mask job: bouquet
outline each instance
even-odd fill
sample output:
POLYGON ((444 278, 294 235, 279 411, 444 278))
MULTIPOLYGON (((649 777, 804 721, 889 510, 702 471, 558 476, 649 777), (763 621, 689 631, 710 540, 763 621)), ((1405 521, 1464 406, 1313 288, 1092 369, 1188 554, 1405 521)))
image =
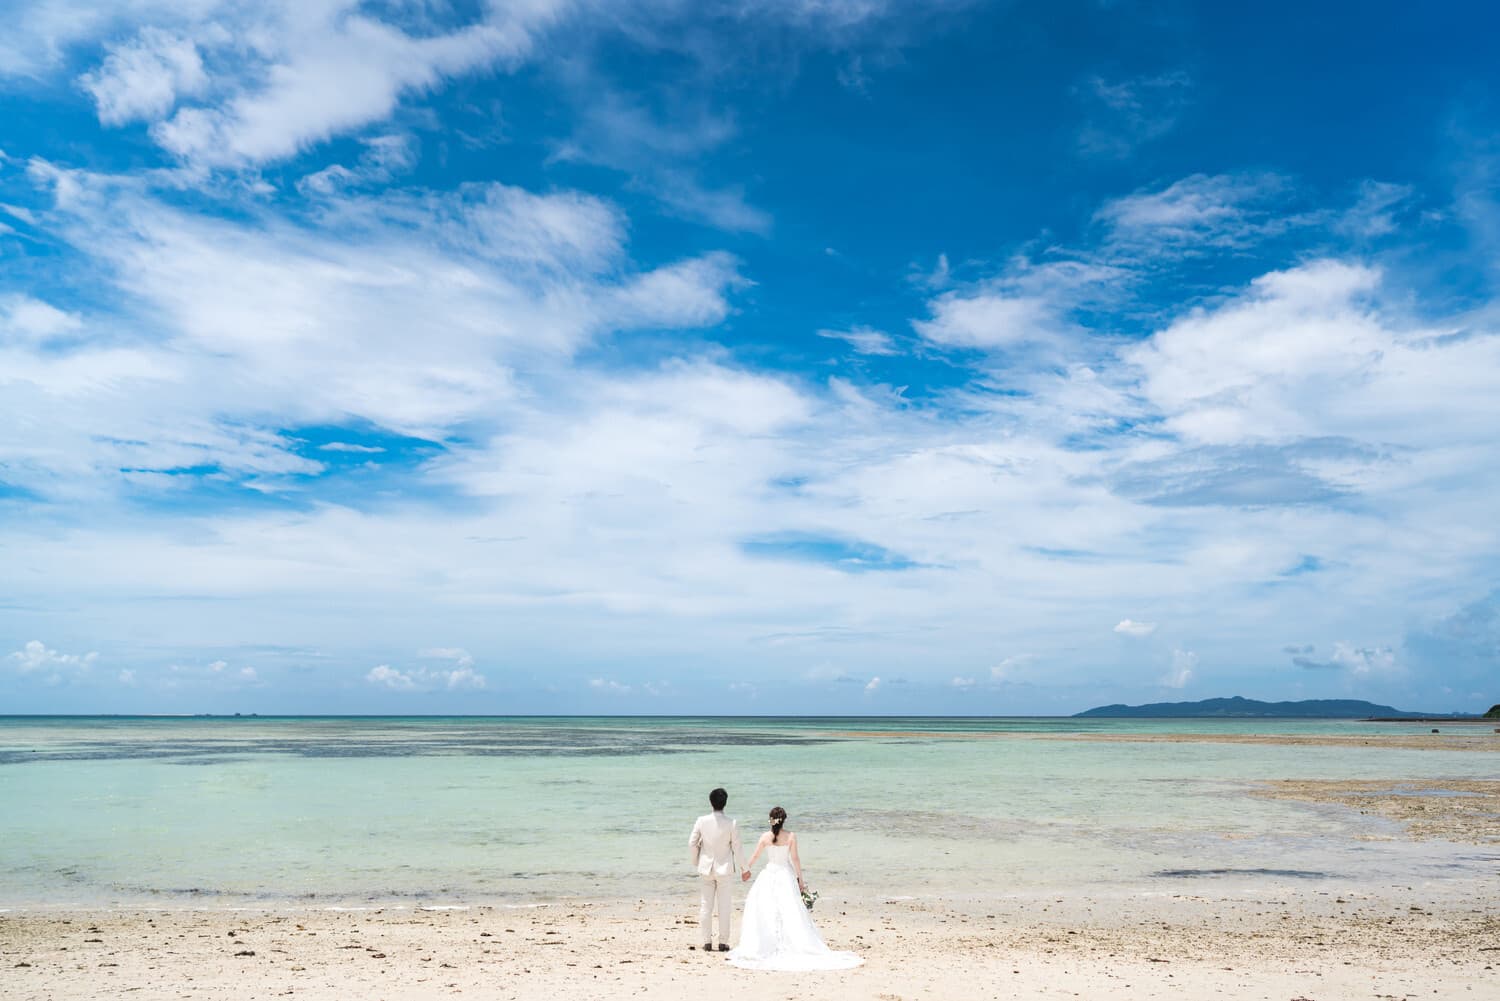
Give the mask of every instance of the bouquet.
POLYGON ((803 888, 801 891, 801 899, 805 907, 809 910, 813 909, 814 904, 819 896, 817 892, 803 888))

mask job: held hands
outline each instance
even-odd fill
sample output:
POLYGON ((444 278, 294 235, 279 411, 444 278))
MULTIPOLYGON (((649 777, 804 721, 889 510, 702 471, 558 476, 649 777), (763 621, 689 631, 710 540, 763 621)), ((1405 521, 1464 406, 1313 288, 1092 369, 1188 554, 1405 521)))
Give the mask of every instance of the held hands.
POLYGON ((748 882, 751 878, 751 874, 748 869, 741 872, 741 876, 742 882, 748 882))

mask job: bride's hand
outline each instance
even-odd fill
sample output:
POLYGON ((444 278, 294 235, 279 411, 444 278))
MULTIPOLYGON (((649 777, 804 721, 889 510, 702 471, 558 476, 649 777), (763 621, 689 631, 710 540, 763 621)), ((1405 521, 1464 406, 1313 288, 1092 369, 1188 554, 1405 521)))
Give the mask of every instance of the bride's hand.
POLYGON ((748 882, 751 878, 751 873, 747 870, 741 872, 742 882, 748 882))

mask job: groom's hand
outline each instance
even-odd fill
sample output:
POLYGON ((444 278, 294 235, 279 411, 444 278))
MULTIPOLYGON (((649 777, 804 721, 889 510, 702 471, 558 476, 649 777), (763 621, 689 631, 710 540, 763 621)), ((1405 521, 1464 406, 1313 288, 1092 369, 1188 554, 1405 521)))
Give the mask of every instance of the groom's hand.
POLYGON ((746 870, 741 873, 742 882, 746 882, 750 880, 751 876, 750 872, 746 870))

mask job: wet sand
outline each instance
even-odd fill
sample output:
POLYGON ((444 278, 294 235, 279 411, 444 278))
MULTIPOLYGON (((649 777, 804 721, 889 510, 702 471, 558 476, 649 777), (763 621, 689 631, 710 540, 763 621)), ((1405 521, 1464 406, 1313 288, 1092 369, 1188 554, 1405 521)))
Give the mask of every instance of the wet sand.
MULTIPOLYGON (((1406 781, 1394 780, 1365 781, 1343 780, 1283 780, 1267 782, 1254 793, 1269 798, 1337 806, 1379 816, 1404 824, 1406 836, 1422 840, 1441 840, 1469 844, 1500 844, 1500 780, 1419 779, 1406 781)), ((1372 834, 1363 837, 1375 839, 1389 836, 1372 834)))

